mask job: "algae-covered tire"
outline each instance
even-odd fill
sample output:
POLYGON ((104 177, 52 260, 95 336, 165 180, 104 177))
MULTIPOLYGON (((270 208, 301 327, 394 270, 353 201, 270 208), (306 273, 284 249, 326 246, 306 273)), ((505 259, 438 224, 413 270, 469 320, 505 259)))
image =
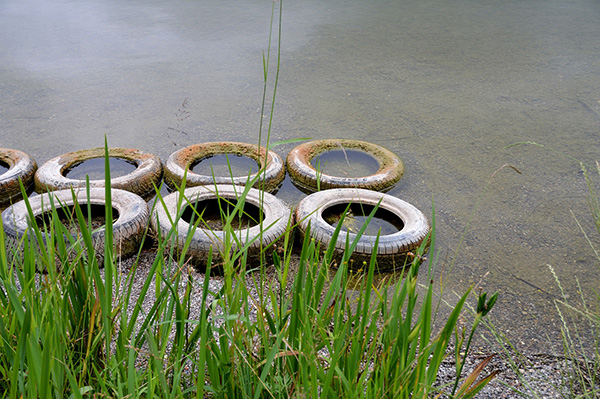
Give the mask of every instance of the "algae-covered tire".
POLYGON ((280 243, 290 223, 292 211, 288 205, 271 194, 251 188, 247 192, 242 207, 245 211, 248 204, 259 210, 262 215, 262 224, 256 219, 255 224, 231 229, 229 237, 227 231, 210 228, 206 218, 197 223, 183 217, 191 209, 190 205, 195 205, 200 214, 199 202, 220 202, 221 206, 217 205, 215 209, 209 211, 218 213, 219 207, 224 208, 227 203, 234 205, 241 201, 244 188, 233 185, 208 185, 184 189, 184 198, 180 200, 180 192, 175 192, 164 197, 164 203, 157 205, 151 218, 151 226, 155 234, 166 240, 169 246, 174 246, 180 255, 189 241, 189 245, 184 258, 199 269, 206 267, 208 255, 212 253, 213 267, 218 271, 222 256, 225 252, 227 241, 231 244, 230 253, 235 254, 238 250, 247 248, 248 261, 254 261, 269 246, 268 254, 272 254, 274 247, 280 243))
MULTIPOLYGON (((113 225, 113 242, 114 254, 124 258, 130 256, 136 252, 143 236, 149 220, 149 210, 147 204, 140 196, 124 190, 112 189, 111 194, 114 220, 113 225)), ((83 212, 87 213, 88 203, 92 209, 92 217, 96 208, 103 217, 106 200, 104 188, 91 188, 89 192, 89 201, 87 190, 82 188, 49 192, 35 196, 29 197, 28 201, 31 207, 34 218, 38 219, 51 212, 53 203, 58 212, 72 214, 75 201, 79 204, 83 212)), ((20 251, 23 236, 27 234, 31 243, 38 243, 34 231, 29 225, 29 215, 25 201, 21 200, 5 210, 2 214, 2 219, 8 247, 12 251, 20 251)), ((104 226, 93 230, 92 240, 97 258, 102 263, 104 255, 105 236, 106 232, 104 226)), ((44 243, 48 243, 49 233, 42 232, 42 239, 44 243)))
POLYGON ((273 151, 261 146, 246 143, 232 142, 211 142, 191 145, 172 153, 168 158, 165 164, 165 182, 173 189, 181 187, 185 174, 187 187, 216 184, 223 184, 244 185, 250 180, 254 180, 258 173, 258 178, 253 186, 264 191, 272 192, 279 188, 285 176, 285 170, 283 159, 273 151), (227 154, 247 157, 255 161, 260 169, 257 173, 240 176, 216 176, 197 174, 190 170, 193 165, 201 160, 219 154, 227 154))
POLYGON ((0 148, 0 163, 4 164, 9 169, 0 176, 0 209, 5 207, 17 201, 22 198, 19 181, 21 181, 27 193, 30 193, 33 189, 34 175, 37 168, 37 164, 33 158, 24 152, 16 150, 4 148, 0 148))
MULTIPOLYGON (((400 199, 390 195, 363 189, 352 189, 343 188, 320 191, 305 197, 298 205, 295 211, 295 220, 303 238, 307 235, 320 243, 324 248, 328 248, 333 240, 334 232, 336 228, 324 219, 324 212, 330 208, 337 206, 345 210, 345 205, 354 205, 372 208, 378 206, 377 211, 383 210, 401 221, 401 226, 397 232, 380 236, 378 241, 376 258, 379 272, 384 271, 402 269, 406 263, 411 261, 415 252, 427 237, 430 230, 430 226, 426 217, 422 212, 412 205, 400 199)), ((368 265, 375 248, 375 242, 378 235, 362 234, 352 255, 352 269, 360 269, 365 261, 368 265)), ((334 245, 334 257, 337 263, 343 254, 347 243, 352 243, 358 235, 342 229, 334 245)))
MULTIPOLYGON (((122 159, 135 165, 136 169, 131 173, 121 176, 111 178, 111 187, 132 192, 146 199, 150 198, 155 192, 154 186, 159 187, 162 178, 163 168, 159 157, 136 149, 124 148, 108 148, 109 157, 122 159)), ((72 179, 66 177, 67 172, 75 166, 87 160, 105 157, 105 148, 101 147, 72 152, 54 158, 41 165, 35 175, 35 189, 39 193, 70 188, 86 187, 86 180, 72 179)), ((104 179, 90 181, 90 187, 95 188, 104 187, 105 183, 104 179)))
POLYGON ((304 143, 294 148, 288 155, 286 161, 287 169, 293 183, 305 191, 312 192, 334 188, 360 188, 384 192, 392 188, 402 177, 404 170, 404 166, 400 158, 390 151, 378 145, 363 141, 344 139, 325 139, 304 143), (341 177, 320 173, 311 165, 311 160, 324 152, 342 149, 340 148, 364 152, 374 158, 379 164, 378 170, 372 175, 361 177, 341 177))

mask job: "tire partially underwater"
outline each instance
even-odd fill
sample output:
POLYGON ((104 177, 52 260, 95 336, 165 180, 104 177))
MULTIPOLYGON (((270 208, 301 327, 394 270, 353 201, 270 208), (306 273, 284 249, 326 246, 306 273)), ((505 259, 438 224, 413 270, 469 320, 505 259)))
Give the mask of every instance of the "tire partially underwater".
MULTIPOLYGON (((111 189, 112 205, 116 219, 113 223, 113 244, 115 256, 126 257, 133 255, 138 249, 149 220, 149 209, 144 199, 134 193, 117 189, 111 189)), ((55 191, 31 197, 28 200, 35 219, 42 218, 44 214, 51 212, 53 203, 56 209, 71 213, 76 201, 80 206, 84 212, 87 204, 98 206, 103 211, 106 204, 105 188, 91 188, 89 192, 89 201, 87 190, 81 189, 55 191)), ((2 220, 7 241, 7 246, 11 252, 22 252, 22 237, 28 234, 29 242, 37 245, 37 240, 33 229, 29 225, 30 219, 25 201, 21 200, 5 210, 2 214, 2 220)), ((97 258, 101 265, 103 261, 106 231, 103 226, 94 230, 92 234, 92 240, 97 258)), ((41 232, 44 245, 48 243, 50 238, 48 233, 41 232)))
POLYGON ((272 253, 274 245, 279 243, 289 226, 291 221, 292 211, 288 205, 271 194, 250 188, 245 198, 245 203, 258 208, 262 214, 262 223, 231 230, 230 235, 222 230, 208 228, 206 220, 201 221, 195 230, 192 220, 186 221, 182 216, 190 206, 201 202, 214 201, 224 201, 219 199, 224 199, 234 205, 239 201, 245 188, 232 185, 209 185, 189 188, 184 191, 184 199, 180 199, 180 193, 176 192, 164 197, 164 204, 157 205, 151 219, 151 226, 154 232, 162 238, 167 240, 168 246, 174 246, 179 254, 189 240, 189 244, 185 256, 186 260, 201 270, 206 267, 208 256, 212 253, 213 267, 219 272, 222 255, 226 250, 226 243, 230 241, 232 254, 241 249, 247 248, 248 259, 253 262, 267 246, 271 246, 268 252, 272 253))
MULTIPOLYGON (((365 205, 387 211, 400 218, 403 224, 402 228, 396 233, 380 236, 377 248, 377 260, 379 272, 402 269, 406 264, 411 262, 415 252, 427 237, 430 230, 430 226, 425 215, 414 206, 396 197, 378 192, 362 189, 352 189, 343 188, 320 191, 305 197, 298 205, 295 212, 295 220, 303 238, 307 235, 323 245, 325 250, 333 240, 335 228, 324 219, 323 214, 328 208, 338 205, 354 204, 365 205)), ((364 261, 368 265, 375 248, 376 235, 363 234, 360 238, 351 258, 353 262, 351 266, 355 270, 361 268, 364 261)), ((340 261, 346 247, 346 243, 352 243, 358 235, 342 230, 334 244, 334 255, 336 262, 340 261)))
MULTIPOLYGON (((123 159, 135 165, 136 169, 131 173, 111 179, 111 187, 132 192, 146 199, 151 198, 155 192, 154 186, 159 187, 162 178, 163 168, 159 157, 136 149, 124 148, 108 148, 109 157, 123 159)), ((35 188, 38 193, 71 188, 86 188, 86 180, 72 179, 65 176, 68 171, 78 164, 91 159, 105 157, 105 149, 102 147, 68 153, 54 158, 41 165, 35 175, 35 188)), ((104 187, 105 183, 104 179, 90 181, 90 187, 99 188, 104 187)))
POLYGON ((16 150, 4 148, 0 148, 0 162, 8 167, 8 170, 0 176, 0 209, 6 207, 22 198, 19 181, 21 181, 27 193, 29 193, 33 190, 34 176, 37 169, 37 165, 34 159, 26 153, 16 150))
POLYGON ((293 183, 303 190, 309 192, 334 188, 361 188, 384 192, 392 188, 403 175, 404 167, 400 158, 390 151, 378 145, 362 141, 345 139, 327 139, 325 140, 317 140, 301 144, 293 149, 288 155, 286 161, 287 169, 293 183), (368 176, 352 178, 348 177, 338 177, 318 172, 311 163, 312 159, 325 152, 343 149, 362 151, 373 157, 379 164, 378 170, 373 174, 368 176))
POLYGON ((232 142, 211 142, 191 145, 172 153, 168 158, 165 164, 165 181, 173 190, 181 187, 185 175, 186 181, 186 187, 191 187, 203 185, 222 184, 245 185, 248 180, 253 180, 258 177, 253 187, 269 192, 273 192, 279 188, 285 176, 285 168, 282 158, 273 151, 261 146, 246 143, 232 142), (189 169, 200 160, 219 154, 228 154, 247 157, 255 161, 261 171, 257 173, 240 176, 213 176, 194 173, 189 169))

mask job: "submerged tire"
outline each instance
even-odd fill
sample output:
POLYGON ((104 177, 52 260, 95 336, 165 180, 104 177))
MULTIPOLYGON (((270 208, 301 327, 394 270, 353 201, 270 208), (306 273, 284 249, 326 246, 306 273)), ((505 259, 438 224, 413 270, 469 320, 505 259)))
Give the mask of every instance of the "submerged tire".
POLYGON ((34 174, 37 169, 37 165, 34 159, 26 153, 16 150, 4 148, 0 148, 0 162, 8 167, 8 171, 0 175, 0 209, 8 206, 12 203, 16 202, 22 198, 19 181, 21 180, 27 193, 29 193, 33 190, 34 174))
POLYGON ((190 187, 214 184, 224 184, 245 185, 247 181, 256 178, 257 173, 241 176, 214 176, 197 174, 190 170, 191 166, 201 160, 219 154, 229 154, 248 157, 256 162, 261 171, 254 187, 268 192, 272 192, 279 188, 285 176, 285 170, 282 158, 271 150, 267 151, 264 147, 246 143, 232 142, 211 142, 191 145, 175 152, 170 155, 165 164, 165 181, 173 190, 181 187, 185 174, 186 178, 186 187, 190 187))
MULTIPOLYGON (((124 190, 112 189, 111 194, 113 207, 116 219, 113 223, 113 243, 115 255, 126 258, 137 251, 149 219, 149 212, 147 204, 140 196, 124 190)), ((5 210, 2 214, 2 220, 7 240, 7 245, 11 251, 21 251, 20 244, 22 237, 27 234, 31 243, 38 244, 34 231, 29 225, 29 215, 25 201, 21 200, 5 210)), ((50 192, 28 198, 28 200, 35 218, 42 218, 44 214, 51 212, 53 203, 56 209, 70 212, 75 203, 71 189, 50 192)), ((76 200, 84 213, 88 204, 101 207, 103 212, 106 204, 105 189, 101 188, 91 188, 89 192, 89 203, 87 190, 81 189, 74 189, 76 200)), ((106 230, 102 227, 92 232, 92 239, 97 258, 102 263, 104 255, 105 236, 106 230)), ((49 234, 43 232, 42 239, 46 244, 49 239, 49 234)))
POLYGON ((154 232, 162 238, 167 240, 168 246, 174 246, 180 255, 185 246, 189 234, 193 232, 184 258, 189 261, 199 269, 204 269, 207 263, 208 256, 212 253, 212 259, 217 271, 226 247, 225 243, 229 241, 232 253, 246 247, 248 251, 248 256, 251 261, 259 256, 261 252, 268 246, 279 242, 288 228, 291 218, 292 212, 289 206, 271 194, 250 188, 245 198, 245 205, 254 206, 262 212, 263 217, 261 230, 261 223, 232 231, 230 237, 224 230, 208 229, 206 219, 200 222, 194 231, 192 220, 186 221, 183 217, 188 206, 201 202, 226 200, 235 205, 244 190, 238 186, 230 185, 209 185, 189 188, 184 191, 184 201, 179 200, 180 192, 175 192, 163 198, 164 204, 157 205, 151 219, 151 226, 154 232))
POLYGON ((361 188, 384 192, 392 188, 403 175, 404 167, 400 158, 390 151, 378 145, 362 141, 345 139, 327 139, 325 140, 317 140, 301 144, 293 149, 288 155, 286 161, 287 169, 293 183, 305 191, 314 192, 319 188, 322 190, 334 188, 361 188), (348 177, 340 177, 319 173, 311 164, 312 159, 325 152, 340 149, 340 148, 365 152, 378 162, 379 168, 376 173, 368 176, 352 178, 348 177))
MULTIPOLYGON (((380 235, 377 250, 377 260, 379 272, 393 270, 402 269, 406 263, 411 263, 413 255, 411 255, 422 243, 426 239, 430 229, 426 216, 420 211, 409 203, 390 195, 362 189, 349 189, 344 188, 320 191, 305 197, 298 205, 295 212, 295 220, 303 237, 307 235, 322 244, 323 248, 328 248, 333 239, 335 227, 326 222, 323 216, 324 211, 333 206, 351 204, 366 205, 372 208, 379 204, 378 210, 384 210, 392 214, 401 220, 403 225, 399 231, 392 234, 380 235)), ((361 269, 364 261, 368 265, 375 248, 376 235, 362 234, 352 255, 352 269, 361 269)), ((347 239, 349 244, 355 240, 357 234, 341 230, 334 245, 334 258, 338 263, 345 250, 347 239)))
MULTIPOLYGON (((111 179, 111 187, 132 192, 146 199, 150 198, 155 193, 154 186, 159 187, 162 178, 163 168, 159 157, 136 149, 124 148, 108 148, 108 156, 125 160, 135 165, 136 169, 131 173, 111 179)), ((41 165, 35 175, 35 188, 38 193, 71 188, 86 187, 86 180, 72 179, 64 176, 70 169, 84 161, 105 156, 105 149, 101 147, 68 153, 52 159, 41 165)), ((106 181, 102 180, 90 180, 90 187, 95 188, 104 187, 106 181)))

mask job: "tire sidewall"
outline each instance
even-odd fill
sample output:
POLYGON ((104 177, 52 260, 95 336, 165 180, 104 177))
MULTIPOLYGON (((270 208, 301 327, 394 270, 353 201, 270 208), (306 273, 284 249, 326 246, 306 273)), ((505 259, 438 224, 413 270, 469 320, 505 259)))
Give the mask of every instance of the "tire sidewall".
MULTIPOLYGON (((336 228, 325 221, 322 213, 328 208, 335 205, 351 203, 360 203, 378 207, 394 214, 403 220, 404 226, 400 231, 389 235, 381 235, 378 242, 377 255, 379 259, 391 258, 417 249, 430 232, 430 225, 425 215, 414 206, 396 197, 381 193, 363 189, 355 189, 340 188, 321 191, 310 195, 303 199, 298 205, 295 212, 295 220, 302 235, 310 234, 310 236, 325 246, 330 246, 336 228)), ((358 240, 354 253, 367 258, 373 251, 377 236, 363 234, 358 240)), ((339 253, 343 253, 347 242, 352 243, 358 235, 341 230, 337 238, 335 248, 339 253)))
POLYGON ((34 175, 37 169, 37 164, 33 158, 27 154, 17 150, 0 148, 0 160, 10 168, 0 176, 0 209, 9 205, 17 200, 22 198, 19 181, 20 178, 27 193, 32 192, 34 180, 34 175))
POLYGON ((238 142, 210 142, 191 145, 172 153, 168 158, 165 164, 165 181, 173 190, 181 187, 185 176, 186 182, 186 187, 205 185, 224 184, 244 185, 258 177, 253 187, 272 192, 278 189, 285 176, 285 167, 282 158, 276 153, 261 146, 238 142), (213 176, 194 173, 189 169, 194 163, 205 158, 226 153, 247 157, 255 161, 262 172, 241 176, 213 176))
MULTIPOLYGON (((183 194, 184 198, 180 201, 180 192, 175 192, 163 198, 164 205, 157 205, 152 215, 151 224, 154 231, 166 240, 169 245, 175 245, 180 251, 184 247, 188 238, 188 234, 192 229, 189 223, 179 217, 188 205, 207 200, 216 200, 217 196, 231 201, 235 203, 244 191, 243 187, 231 185, 216 185, 212 186, 199 186, 186 189, 183 194), (177 220, 175 230, 171 222, 177 220), (176 234, 176 238, 169 237, 176 234)), ((269 193, 250 188, 245 197, 245 202, 262 209, 264 217, 262 224, 255 225, 241 230, 234 230, 230 233, 236 237, 239 243, 231 243, 234 251, 247 245, 249 255, 254 256, 266 246, 280 239, 288 228, 292 215, 292 210, 288 205, 269 193)), ((203 228, 201 224, 194 230, 186 256, 192 259, 194 263, 203 264, 212 250, 213 262, 221 259, 221 253, 225 250, 224 245, 228 233, 220 230, 211 230, 203 228)))
MULTIPOLYGON (((118 218, 113 223, 113 244, 117 255, 124 257, 130 256, 136 251, 149 219, 149 212, 147 204, 140 196, 124 190, 112 189, 111 194, 112 199, 111 206, 118 211, 118 218)), ((72 207, 75 203, 72 193, 83 210, 86 204, 106 206, 105 188, 91 188, 89 192, 89 202, 87 189, 81 189, 55 191, 31 197, 28 200, 34 217, 38 217, 52 210, 52 204, 57 208, 72 207)), ((2 213, 3 224, 6 234, 13 240, 20 240, 24 235, 28 235, 30 243, 37 243, 33 229, 29 225, 29 215, 25 201, 23 200, 14 204, 2 213)), ((104 254, 104 241, 106 233, 104 228, 92 232, 92 239, 97 257, 102 258, 104 254)), ((42 238, 45 244, 50 240, 49 234, 42 232, 42 238)))
POLYGON ((402 177, 404 170, 404 166, 401 159, 389 150, 375 144, 362 141, 346 139, 325 139, 304 143, 294 148, 288 155, 286 159, 286 165, 292 181, 304 191, 314 192, 318 189, 324 190, 334 188, 361 188, 384 192, 392 188, 402 177), (361 151, 373 157, 379 164, 378 171, 371 175, 362 177, 339 177, 318 172, 312 165, 312 159, 325 152, 338 149, 341 147, 345 149, 361 151))
MULTIPOLYGON (((136 165, 136 169, 128 174, 111 178, 111 187, 132 192, 146 199, 152 196, 155 192, 154 187, 159 187, 163 172, 162 162, 159 157, 136 149, 122 148, 108 148, 108 157, 123 159, 136 165)), ((105 157, 105 148, 101 147, 68 153, 49 160, 38 169, 35 175, 35 189, 39 193, 70 188, 83 188, 87 185, 85 180, 71 179, 65 176, 66 172, 75 165, 90 159, 101 158, 105 157)), ((105 179, 90 180, 89 184, 91 188, 101 188, 105 186, 105 179)))

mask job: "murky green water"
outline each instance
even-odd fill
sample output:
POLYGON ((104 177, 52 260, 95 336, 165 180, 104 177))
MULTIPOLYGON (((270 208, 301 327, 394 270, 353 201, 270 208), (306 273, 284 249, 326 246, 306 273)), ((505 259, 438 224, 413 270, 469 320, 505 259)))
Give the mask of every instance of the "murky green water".
MULTIPOLYGON (((502 293, 495 313, 498 325, 526 349, 546 351, 545 333, 556 339, 558 321, 553 303, 560 293, 547 265, 552 265, 566 290, 576 294, 576 276, 587 294, 600 285, 599 263, 577 225, 575 217, 597 245, 586 202, 587 189, 577 161, 533 144, 506 148, 514 142, 534 141, 592 165, 599 158, 600 110, 600 4, 595 0, 484 0, 309 1, 284 3, 280 74, 271 141, 299 138, 353 138, 378 143, 399 155, 406 165, 404 177, 390 193, 410 202, 430 216, 435 205, 439 275, 445 280, 444 298, 451 302, 472 283, 502 293)), ((40 164, 55 156, 80 149, 103 146, 105 134, 111 146, 139 148, 166 158, 175 150, 194 143, 221 140, 257 142, 263 85, 263 54, 266 50, 272 1, 145 1, 87 0, 78 1, 6 0, 0 2, 0 138, 3 146, 29 152, 40 164)), ((303 195, 287 180, 276 195, 295 205, 303 195)), ((284 158, 294 145, 290 144, 274 149, 284 158)), ((272 89, 275 61, 271 60, 268 90, 272 89)))

